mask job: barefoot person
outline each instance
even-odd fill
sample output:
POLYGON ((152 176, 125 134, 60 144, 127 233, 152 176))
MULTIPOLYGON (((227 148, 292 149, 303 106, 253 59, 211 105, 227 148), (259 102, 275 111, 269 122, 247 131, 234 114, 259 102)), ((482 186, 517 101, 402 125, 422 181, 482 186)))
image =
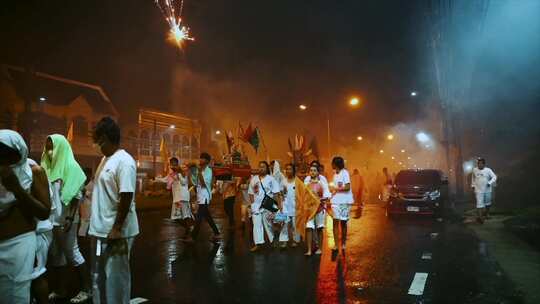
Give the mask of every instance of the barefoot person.
POLYGON ((333 158, 332 163, 332 167, 335 172, 333 179, 334 188, 333 189, 334 194, 331 199, 332 209, 334 217, 333 222, 333 228, 335 248, 333 248, 334 251, 338 250, 339 238, 340 234, 339 232, 341 227, 341 249, 345 250, 346 246, 347 232, 347 223, 349 219, 351 208, 354 202, 353 194, 351 190, 351 182, 349 173, 345 168, 345 163, 343 158, 338 156, 333 158))
POLYGON ((287 219, 284 224, 281 230, 279 237, 280 247, 282 248, 286 248, 289 241, 289 234, 291 234, 293 242, 292 241, 291 247, 296 247, 300 241, 300 234, 296 230, 296 195, 295 186, 296 182, 295 169, 292 163, 285 166, 285 177, 282 182, 281 188, 284 195, 284 199, 282 211, 287 217, 287 219))
POLYGON ((281 205, 279 197, 280 191, 279 185, 272 175, 270 175, 270 167, 267 161, 261 161, 259 164, 259 170, 258 175, 254 175, 251 179, 250 186, 248 192, 250 196, 253 227, 253 233, 254 245, 251 249, 252 252, 259 250, 261 245, 265 244, 265 237, 265 232, 271 245, 274 240, 274 234, 269 217, 272 211, 267 210, 262 207, 262 203, 266 195, 267 195, 276 200, 280 206, 281 205))
POLYGON ((489 212, 492 202, 492 198, 493 188, 497 180, 497 176, 495 174, 490 168, 486 167, 486 161, 482 158, 478 158, 477 163, 477 168, 473 168, 471 186, 475 194, 477 211, 477 222, 482 223, 489 216, 489 212))
POLYGON ((41 165, 45 170, 52 185, 52 203, 55 209, 50 218, 53 225, 53 238, 50 251, 50 264, 54 267, 50 270, 58 274, 58 290, 52 292, 49 296, 50 300, 65 298, 67 294, 68 272, 67 265, 75 268, 81 289, 75 297, 70 300, 71 303, 83 303, 90 299, 91 295, 90 279, 87 264, 79 249, 77 237, 77 228, 79 221, 79 202, 82 197, 82 191, 87 178, 84 172, 75 159, 69 142, 63 135, 54 134, 47 137, 41 160, 41 165))
POLYGON ((171 190, 173 201, 171 211, 171 219, 179 221, 184 228, 184 237, 187 241, 191 241, 190 229, 194 218, 191 209, 189 187, 189 178, 187 166, 180 167, 178 159, 174 157, 170 159, 170 166, 171 172, 167 178, 167 189, 171 190))
POLYGON ((0 304, 30 304, 30 289, 36 254, 36 220, 48 220, 51 206, 48 182, 45 171, 39 166, 30 167, 28 160, 28 149, 23 139, 17 132, 9 130, 0 130, 0 304))
POLYGON ((310 175, 305 178, 305 183, 313 193, 313 194, 319 198, 320 203, 315 216, 306 223, 306 242, 307 250, 305 254, 307 256, 311 256, 313 248, 313 240, 316 236, 317 249, 314 254, 320 255, 322 253, 323 231, 325 226, 326 212, 326 205, 331 196, 328 185, 325 181, 325 179, 321 179, 319 168, 316 163, 310 166, 310 175), (315 235, 315 230, 317 234, 315 235))

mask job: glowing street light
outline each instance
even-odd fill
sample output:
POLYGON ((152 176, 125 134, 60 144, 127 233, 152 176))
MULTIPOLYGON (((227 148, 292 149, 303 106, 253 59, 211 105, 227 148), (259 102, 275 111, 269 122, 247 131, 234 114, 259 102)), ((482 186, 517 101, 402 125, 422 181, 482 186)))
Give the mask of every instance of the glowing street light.
POLYGON ((303 111, 307 109, 307 106, 303 104, 301 104, 300 106, 299 104, 299 109, 303 111))
POLYGON ((409 156, 409 157, 406 158, 409 160, 413 159, 409 156))
POLYGON ((363 137, 362 136, 358 136, 357 139, 358 141, 362 141, 363 139, 363 137))
POLYGON ((47 100, 45 97, 39 97, 39 101, 43 102, 47 100))
POLYGON ((430 138, 429 135, 428 135, 424 132, 420 132, 416 134, 416 138, 419 142, 424 143, 428 142, 429 140, 430 142, 430 138))
POLYGON ((405 153, 406 151, 407 150, 403 149, 402 148, 401 153, 405 153))
POLYGON ((419 94, 415 91, 413 91, 409 94, 413 97, 414 97, 418 95, 419 94))
POLYGON ((173 124, 168 127, 171 129, 175 129, 175 125, 173 124))
POLYGON ((222 133, 220 132, 222 131, 219 130, 215 131, 215 133, 216 135, 220 135, 222 133))
POLYGON ((381 154, 385 153, 383 152, 385 151, 381 149, 379 152, 381 154))
POLYGON ((390 157, 392 158, 390 159, 395 160, 395 157, 393 156, 390 157))
POLYGON ((392 134, 388 134, 387 137, 388 140, 393 140, 394 139, 394 135, 392 134))
POLYGON ((360 102, 358 98, 356 97, 354 97, 350 99, 349 103, 351 106, 355 106, 359 105, 360 102))

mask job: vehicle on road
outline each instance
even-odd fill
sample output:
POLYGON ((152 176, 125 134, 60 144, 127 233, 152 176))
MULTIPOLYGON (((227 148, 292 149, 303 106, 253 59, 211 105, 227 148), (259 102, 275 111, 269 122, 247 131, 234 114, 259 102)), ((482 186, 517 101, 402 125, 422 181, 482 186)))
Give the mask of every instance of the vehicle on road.
POLYGON ((419 215, 429 215, 441 217, 448 200, 448 180, 440 170, 428 169, 423 170, 402 170, 397 174, 390 192, 390 197, 386 209, 386 213, 388 217, 394 217, 398 215, 412 214, 419 215))

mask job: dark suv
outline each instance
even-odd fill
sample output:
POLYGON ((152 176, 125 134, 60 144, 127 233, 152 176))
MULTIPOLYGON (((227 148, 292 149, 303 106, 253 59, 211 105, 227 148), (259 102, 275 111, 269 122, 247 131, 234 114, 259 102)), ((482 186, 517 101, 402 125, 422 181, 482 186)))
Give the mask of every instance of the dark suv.
POLYGON ((437 170, 402 170, 397 174, 390 194, 390 198, 387 204, 386 214, 390 217, 401 214, 417 214, 441 216, 447 202, 448 194, 448 181, 441 171, 437 170))

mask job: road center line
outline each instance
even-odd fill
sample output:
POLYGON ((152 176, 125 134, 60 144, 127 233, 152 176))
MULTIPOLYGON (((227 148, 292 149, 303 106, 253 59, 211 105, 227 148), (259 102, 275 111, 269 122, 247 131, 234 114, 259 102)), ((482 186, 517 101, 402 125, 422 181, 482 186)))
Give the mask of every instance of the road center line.
POLYGON ((424 291, 425 285, 427 281, 428 273, 415 273, 415 275, 408 292, 409 295, 422 295, 424 291))

